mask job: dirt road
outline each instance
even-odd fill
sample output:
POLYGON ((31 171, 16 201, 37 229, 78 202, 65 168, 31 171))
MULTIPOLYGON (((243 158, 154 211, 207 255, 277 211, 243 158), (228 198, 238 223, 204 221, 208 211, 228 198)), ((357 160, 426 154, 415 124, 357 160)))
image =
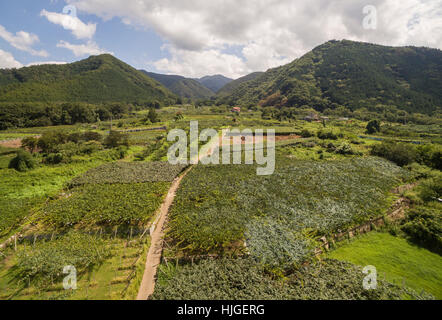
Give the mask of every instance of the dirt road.
MULTIPOLYGON (((162 253, 164 241, 164 229, 169 210, 172 204, 178 189, 182 180, 192 168, 191 166, 178 178, 174 180, 160 209, 159 218, 156 223, 154 223, 151 229, 151 245, 149 249, 146 261, 145 269, 141 285, 137 296, 137 300, 146 300, 153 294, 155 286, 157 270, 161 262, 162 253)), ((207 148, 208 150, 206 155, 199 155, 199 160, 213 153, 216 147, 219 147, 219 141, 222 140, 217 137, 212 139, 209 146, 207 148)))
POLYGON ((192 168, 191 166, 178 178, 174 181, 160 209, 159 219, 155 226, 151 230, 151 245, 148 252, 143 279, 137 296, 137 300, 146 300, 153 294, 155 285, 155 279, 158 267, 161 262, 161 258, 162 254, 164 237, 164 226, 168 213, 169 209, 172 204, 181 181, 192 168))

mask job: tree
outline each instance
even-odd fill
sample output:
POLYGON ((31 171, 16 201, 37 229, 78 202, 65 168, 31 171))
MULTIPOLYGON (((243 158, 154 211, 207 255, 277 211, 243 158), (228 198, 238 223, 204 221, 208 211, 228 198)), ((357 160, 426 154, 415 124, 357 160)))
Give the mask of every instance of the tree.
POLYGON ((34 153, 37 148, 38 140, 37 138, 33 137, 27 137, 22 140, 22 147, 28 150, 32 153, 34 153))
POLYGON ((123 145, 128 146, 128 137, 125 135, 119 132, 115 131, 111 131, 109 135, 106 138, 104 142, 104 145, 110 148, 116 148, 123 145))
POLYGON ((184 117, 182 113, 183 112, 177 112, 175 115, 174 119, 175 121, 179 121, 183 119, 184 119, 184 117))
POLYGON ((368 134, 373 134, 377 132, 380 132, 380 121, 378 120, 371 120, 367 125, 366 129, 368 134))
POLYGON ((34 168, 36 167, 36 162, 35 160, 30 153, 23 150, 19 150, 17 153, 16 157, 15 157, 10 161, 9 166, 10 169, 14 169, 20 172, 24 172, 34 168))
POLYGON ((147 118, 151 123, 155 123, 160 122, 160 120, 158 116, 158 114, 154 108, 151 108, 148 113, 147 118))

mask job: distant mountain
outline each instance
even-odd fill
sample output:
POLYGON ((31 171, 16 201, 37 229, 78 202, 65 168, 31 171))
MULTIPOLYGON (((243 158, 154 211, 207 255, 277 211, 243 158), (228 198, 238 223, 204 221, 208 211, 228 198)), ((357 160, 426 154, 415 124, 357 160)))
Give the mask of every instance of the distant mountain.
POLYGON ((215 75, 213 76, 206 76, 202 78, 198 79, 194 79, 196 80, 207 88, 216 93, 223 87, 230 82, 234 80, 220 75, 215 75))
POLYGON ((235 104, 246 104, 255 103, 264 106, 272 106, 281 107, 285 106, 300 107, 306 105, 321 110, 343 106, 353 110, 365 107, 373 108, 378 105, 393 106, 409 112, 430 113, 442 106, 442 51, 437 49, 410 47, 391 47, 344 40, 342 41, 330 41, 316 48, 302 57, 287 65, 272 69, 252 80, 240 84, 229 96, 220 98, 223 102, 235 104))
POLYGON ((27 67, 19 69, 0 69, 0 102, 87 102, 91 103, 110 102, 141 102, 158 101, 166 104, 175 102, 177 97, 161 84, 109 54, 92 56, 87 59, 74 63, 62 65, 43 65, 27 67))
POLYGON ((148 72, 143 70, 140 70, 144 73, 155 80, 159 82, 175 94, 183 98, 186 98, 194 100, 197 99, 205 99, 215 95, 215 93, 198 82, 197 80, 191 79, 176 75, 166 75, 148 72))
POLYGON ((232 81, 228 83, 219 90, 218 93, 219 96, 223 96, 228 95, 232 93, 243 83, 249 81, 254 80, 258 77, 264 74, 264 72, 255 72, 240 78, 232 81))

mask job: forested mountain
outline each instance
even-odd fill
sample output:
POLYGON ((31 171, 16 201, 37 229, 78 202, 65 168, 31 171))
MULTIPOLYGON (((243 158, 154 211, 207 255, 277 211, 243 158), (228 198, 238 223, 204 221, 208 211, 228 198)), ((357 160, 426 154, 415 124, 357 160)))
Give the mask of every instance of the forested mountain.
POLYGON ((437 49, 410 47, 391 47, 344 40, 342 41, 330 41, 316 48, 302 57, 287 65, 272 69, 253 80, 242 83, 229 97, 220 98, 223 102, 246 105, 253 103, 258 103, 263 106, 288 107, 294 107, 309 106, 321 111, 327 108, 336 108, 340 106, 344 106, 353 110, 365 107, 370 108, 381 105, 394 109, 392 105, 409 112, 430 113, 442 106, 442 52, 437 49))
POLYGON ((195 80, 176 75, 167 75, 154 73, 141 70, 144 73, 155 80, 159 82, 175 94, 183 98, 193 99, 202 99, 209 98, 215 94, 215 93, 195 80))
POLYGON ((174 103, 177 97, 161 84, 109 54, 93 56, 81 61, 64 65, 43 65, 14 69, 0 69, 0 102, 86 102, 90 103, 111 102, 119 102, 142 103, 152 101, 158 101, 164 104, 174 103))
POLYGON ((218 96, 223 96, 228 95, 234 92, 242 83, 253 80, 265 73, 263 72, 255 72, 250 74, 232 81, 227 84, 218 91, 218 96))
POLYGON ((207 88, 216 93, 223 87, 230 82, 234 80, 220 75, 214 75, 212 76, 206 76, 202 78, 196 80, 207 88))

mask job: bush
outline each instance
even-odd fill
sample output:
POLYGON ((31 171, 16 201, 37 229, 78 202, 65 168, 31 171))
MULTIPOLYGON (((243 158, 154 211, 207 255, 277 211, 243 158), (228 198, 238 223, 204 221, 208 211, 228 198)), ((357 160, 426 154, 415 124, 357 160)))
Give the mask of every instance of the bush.
POLYGON ((355 152, 352 148, 351 145, 345 142, 344 142, 335 149, 335 152, 338 154, 347 155, 351 155, 355 154, 355 152))
POLYGON ((100 142, 92 140, 84 143, 80 145, 80 153, 83 154, 89 155, 95 152, 99 151, 103 149, 103 147, 100 142))
POLYGON ((303 129, 300 134, 302 136, 300 137, 306 138, 313 137, 315 134, 307 129, 303 129))
POLYGON ((62 153, 50 153, 52 154, 48 154, 43 160, 43 163, 53 165, 59 164, 64 161, 64 157, 62 153))
POLYGON ((318 130, 317 136, 319 139, 326 140, 326 139, 331 140, 336 140, 338 139, 338 135, 337 135, 331 131, 324 131, 320 130, 319 132, 318 130))
POLYGON ((20 172, 24 172, 27 171, 36 167, 36 162, 35 160, 30 153, 22 150, 20 150, 19 152, 18 150, 16 157, 15 157, 10 161, 9 166, 10 169, 14 169, 20 172))

